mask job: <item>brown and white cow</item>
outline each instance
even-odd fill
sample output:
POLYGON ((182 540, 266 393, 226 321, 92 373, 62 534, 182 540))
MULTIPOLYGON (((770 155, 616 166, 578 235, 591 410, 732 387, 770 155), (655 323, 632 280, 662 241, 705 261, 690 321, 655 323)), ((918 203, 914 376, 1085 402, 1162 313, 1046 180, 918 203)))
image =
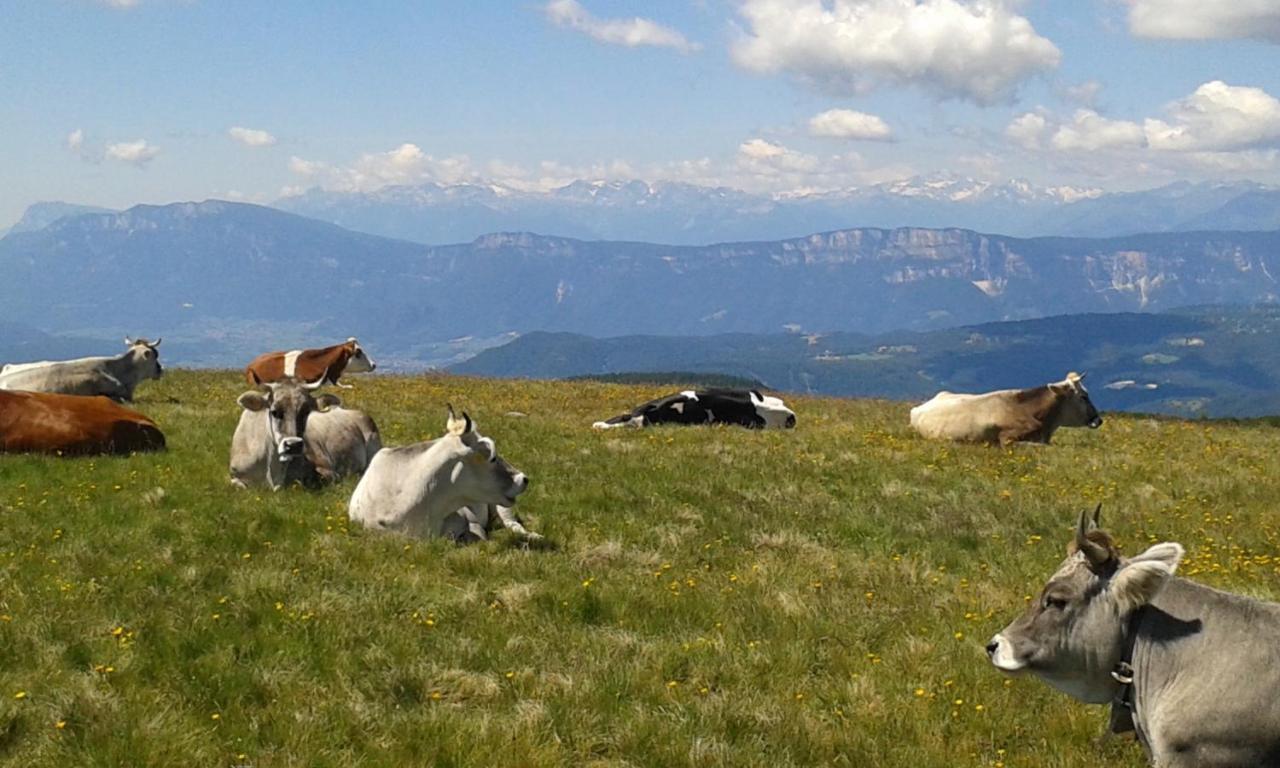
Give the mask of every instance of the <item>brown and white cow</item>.
POLYGON ((252 386, 275 382, 287 377, 308 381, 314 381, 323 377, 323 382, 349 389, 349 385, 339 384, 339 377, 345 373, 372 372, 376 367, 355 338, 351 337, 344 343, 320 349, 281 351, 265 353, 255 358, 245 369, 245 379, 252 386))
POLYGON ((1082 383, 1084 376, 1071 371, 1062 381, 1022 390, 1009 389, 982 394, 959 394, 943 391, 910 411, 910 424, 917 432, 927 438, 1006 445, 1016 442, 1049 443, 1054 432, 1061 427, 1101 427, 1102 419, 1082 383))
POLYGON ((135 452, 161 450, 165 448, 165 438, 156 424, 145 416, 121 405, 104 396, 81 396, 22 391, 0 391, 0 452, 38 452, 68 455, 125 454, 135 452))

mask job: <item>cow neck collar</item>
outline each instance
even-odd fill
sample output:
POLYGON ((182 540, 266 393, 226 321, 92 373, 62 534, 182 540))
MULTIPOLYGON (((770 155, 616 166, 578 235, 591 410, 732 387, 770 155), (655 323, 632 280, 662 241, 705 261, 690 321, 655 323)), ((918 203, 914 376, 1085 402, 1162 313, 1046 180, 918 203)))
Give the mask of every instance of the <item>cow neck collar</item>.
POLYGON ((1133 715, 1136 696, 1134 683, 1135 671, 1132 665, 1135 646, 1137 641, 1138 629, 1147 611, 1146 606, 1142 606, 1131 613, 1127 621, 1123 638, 1120 658, 1110 673, 1112 678, 1121 685, 1112 701, 1110 729, 1113 733, 1123 733, 1135 730, 1133 715))

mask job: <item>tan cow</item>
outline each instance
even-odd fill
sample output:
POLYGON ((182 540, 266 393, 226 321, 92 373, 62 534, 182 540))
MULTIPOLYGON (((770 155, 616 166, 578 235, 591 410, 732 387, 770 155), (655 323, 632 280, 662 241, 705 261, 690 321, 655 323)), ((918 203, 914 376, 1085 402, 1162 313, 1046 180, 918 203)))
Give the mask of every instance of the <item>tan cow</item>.
POLYGON ((275 382, 287 377, 311 382, 323 377, 323 382, 346 388, 350 386, 338 383, 339 377, 345 373, 371 372, 377 368, 353 336, 344 343, 320 349, 281 351, 265 353, 255 358, 245 369, 245 380, 252 386, 275 382))
POLYGON ((1028 389, 998 391, 982 394, 958 394, 944 391, 910 411, 911 426, 925 438, 1007 445, 1018 441, 1048 443, 1058 427, 1101 426, 1102 420, 1082 383, 1083 375, 1071 371, 1064 380, 1028 389))

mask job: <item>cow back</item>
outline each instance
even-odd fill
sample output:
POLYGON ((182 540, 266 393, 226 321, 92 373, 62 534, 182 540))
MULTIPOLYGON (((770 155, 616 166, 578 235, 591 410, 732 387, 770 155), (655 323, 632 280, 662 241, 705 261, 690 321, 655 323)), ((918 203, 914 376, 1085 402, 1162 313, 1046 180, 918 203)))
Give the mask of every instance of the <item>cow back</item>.
POLYGON ((0 451, 60 453, 64 455, 126 454, 138 451, 162 450, 165 446, 165 438, 155 423, 143 415, 102 396, 81 396, 15 391, 0 391, 0 451))

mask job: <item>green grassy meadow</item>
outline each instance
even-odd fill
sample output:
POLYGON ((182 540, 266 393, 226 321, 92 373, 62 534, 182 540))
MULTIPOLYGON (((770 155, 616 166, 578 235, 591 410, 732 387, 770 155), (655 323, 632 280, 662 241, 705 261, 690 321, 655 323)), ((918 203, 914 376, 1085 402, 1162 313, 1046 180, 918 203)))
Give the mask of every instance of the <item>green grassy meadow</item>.
POLYGON ((1280 599, 1280 473, 1274 471, 1280 431, 1268 424, 1187 422, 1110 415, 1100 431, 1062 430, 1053 446, 1000 449, 923 442, 908 430, 906 403, 787 397, 800 422, 795 432, 756 432, 733 428, 664 428, 596 433, 588 425, 665 391, 663 387, 422 377, 354 377, 343 399, 375 417, 389 446, 440 435, 446 401, 468 410, 506 458, 533 478, 520 514, 554 546, 528 549, 503 530, 489 543, 464 548, 349 529, 345 507, 355 480, 319 491, 237 492, 227 484, 227 452, 244 384, 238 373, 174 371, 141 387, 137 407, 161 424, 169 451, 120 459, 0 456, 0 764, 30 766, 1053 766, 1143 766, 1141 749, 1122 738, 1102 739, 1107 710, 1076 703, 1032 679, 1006 680, 985 662, 982 644, 1014 616, 1057 566, 1079 510, 1103 502, 1103 521, 1130 554, 1158 540, 1179 540, 1189 551, 1180 574, 1250 595, 1280 599))

